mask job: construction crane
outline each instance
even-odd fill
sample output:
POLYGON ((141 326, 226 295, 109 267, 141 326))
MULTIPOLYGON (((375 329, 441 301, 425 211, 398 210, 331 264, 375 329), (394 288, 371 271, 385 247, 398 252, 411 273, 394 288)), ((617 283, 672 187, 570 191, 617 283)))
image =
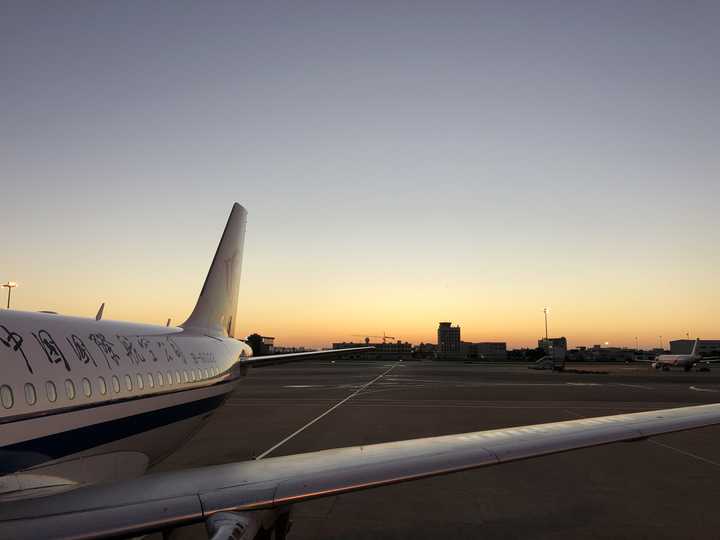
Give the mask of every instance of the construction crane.
POLYGON ((370 342, 370 338, 375 338, 382 339, 382 343, 385 344, 388 339, 391 340, 397 339, 395 337, 386 335, 384 331, 382 336, 381 336, 362 334, 354 334, 351 336, 356 337, 362 337, 365 339, 365 343, 369 343, 370 342))

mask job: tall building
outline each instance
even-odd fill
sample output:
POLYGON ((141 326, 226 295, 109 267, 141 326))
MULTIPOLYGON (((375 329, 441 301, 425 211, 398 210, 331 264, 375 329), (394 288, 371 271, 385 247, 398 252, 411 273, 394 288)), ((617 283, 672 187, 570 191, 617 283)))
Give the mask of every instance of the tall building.
POLYGON ((461 331, 460 326, 452 326, 452 322, 440 322, 437 333, 438 333, 438 353, 461 353, 463 349, 460 334, 461 331))

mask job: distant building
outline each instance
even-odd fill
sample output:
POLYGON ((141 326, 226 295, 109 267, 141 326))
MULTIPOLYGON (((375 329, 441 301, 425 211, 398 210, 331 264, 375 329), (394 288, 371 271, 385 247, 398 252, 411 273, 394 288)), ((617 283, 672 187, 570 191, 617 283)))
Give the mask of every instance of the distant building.
POLYGON ((313 352, 317 350, 317 349, 310 348, 301 346, 300 347, 292 346, 281 346, 273 345, 273 354, 285 354, 307 352, 313 352))
POLYGON ((503 361, 507 360, 507 346, 505 342, 480 342, 476 343, 466 343, 469 358, 476 358, 480 360, 493 361, 503 361))
POLYGON ((567 352, 567 360, 572 361, 616 362, 629 362, 637 359, 654 358, 654 354, 650 353, 646 353, 642 354, 634 349, 617 347, 605 347, 598 344, 589 347, 579 347, 567 352))
POLYGON ((437 354, 437 345, 430 343, 421 343, 415 347, 413 353, 413 357, 420 359, 425 358, 435 358, 437 354))
POLYGON ((264 336, 255 333, 248 336, 245 341, 252 348, 254 356, 260 356, 272 354, 274 353, 274 337, 264 336))
POLYGON ((342 356, 343 359, 354 359, 361 358, 373 360, 404 360, 412 358, 412 345, 408 342, 401 342, 399 339, 397 342, 377 343, 372 343, 367 340, 361 343, 351 342, 341 342, 332 344, 332 349, 344 349, 371 346, 375 348, 368 351, 353 352, 342 356))
MULTIPOLYGON (((720 354, 720 340, 700 340, 697 352, 698 353, 704 356, 714 356, 720 354)), ((670 354, 690 354, 696 340, 684 339, 670 341, 670 354)))
POLYGON ((538 348, 543 349, 547 356, 551 356, 556 359, 565 359, 567 355, 567 339, 563 336, 558 338, 552 338, 546 339, 542 338, 538 340, 538 348))
POLYGON ((438 338, 438 354, 462 354, 465 352, 460 338, 461 330, 459 325, 453 327, 451 322, 440 322, 437 332, 438 338))
POLYGON ((508 360, 513 361, 534 362, 545 356, 544 351, 539 348, 519 348, 507 351, 508 360))

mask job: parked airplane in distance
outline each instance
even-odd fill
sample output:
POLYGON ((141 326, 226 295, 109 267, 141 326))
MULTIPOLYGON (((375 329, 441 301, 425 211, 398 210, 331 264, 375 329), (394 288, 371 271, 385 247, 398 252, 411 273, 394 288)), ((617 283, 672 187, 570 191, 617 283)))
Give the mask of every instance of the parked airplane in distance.
POLYGON ((249 346, 233 337, 246 218, 246 209, 235 203, 194 310, 180 327, 142 325, 57 315, 4 310, 0 312, 0 425, 0 538, 16 540, 46 538, 81 539, 131 537, 156 532, 170 533, 178 527, 204 522, 213 540, 247 540, 272 534, 281 540, 286 536, 292 505, 302 501, 619 441, 641 440, 654 435, 720 424, 720 404, 707 405, 585 419, 362 446, 247 461, 143 476, 147 468, 167 456, 194 432, 240 385, 249 368, 336 354, 338 350, 252 358, 249 346))
POLYGON ((659 370, 668 371, 673 367, 681 367, 687 372, 694 368, 707 371, 709 370, 709 364, 720 361, 720 359, 715 357, 702 357, 698 352, 698 348, 701 340, 697 337, 690 354, 664 354, 657 356, 652 362, 652 367, 659 370))

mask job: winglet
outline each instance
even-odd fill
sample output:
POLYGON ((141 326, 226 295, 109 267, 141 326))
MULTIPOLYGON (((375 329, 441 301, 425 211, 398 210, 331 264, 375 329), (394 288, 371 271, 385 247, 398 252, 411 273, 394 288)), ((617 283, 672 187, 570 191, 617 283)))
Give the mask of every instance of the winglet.
POLYGON ((700 340, 700 338, 697 338, 694 344, 691 352, 691 356, 695 356, 697 355, 697 351, 700 340))
POLYGON ((238 302, 239 285, 247 215, 247 211, 240 204, 235 203, 233 207, 196 305, 190 317, 180 326, 185 329, 200 332, 204 334, 221 336, 234 334, 234 325, 238 302))
POLYGON ((100 321, 102 318, 104 310, 105 305, 104 301, 100 306, 95 318, 96 321, 100 321))

